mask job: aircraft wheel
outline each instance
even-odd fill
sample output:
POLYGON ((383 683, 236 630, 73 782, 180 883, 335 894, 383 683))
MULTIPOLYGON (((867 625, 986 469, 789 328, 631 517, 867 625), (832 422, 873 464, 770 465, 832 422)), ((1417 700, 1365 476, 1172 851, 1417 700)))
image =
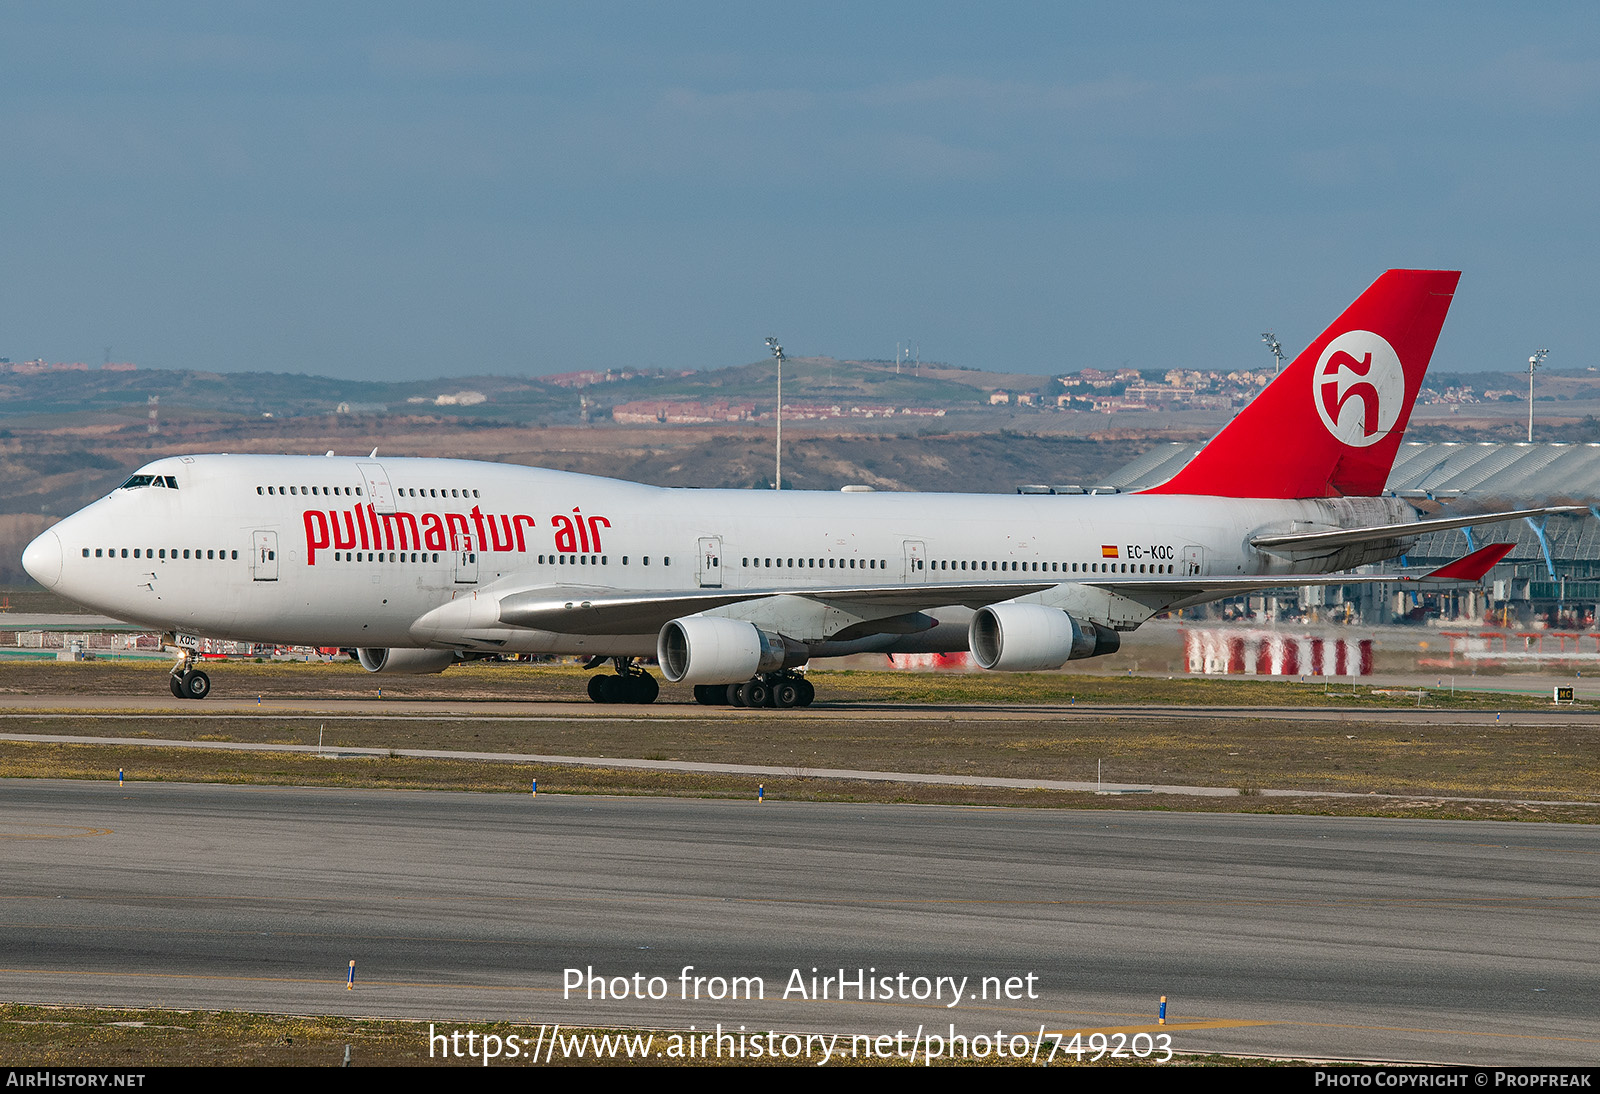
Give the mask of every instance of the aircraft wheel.
POLYGON ((802 677, 797 679, 797 684, 801 693, 799 698, 798 705, 802 707, 807 707, 811 705, 815 697, 815 687, 806 679, 802 677))
POLYGON ((639 705, 649 704, 655 701, 659 693, 659 685, 653 676, 648 673, 641 672, 631 675, 625 679, 629 701, 639 705))
POLYGON ((776 707, 787 709, 800 705, 800 698, 802 693, 797 681, 792 679, 781 679, 774 686, 772 690, 773 700, 776 707))
POLYGON ((192 699, 203 699, 207 697, 211 688, 211 683, 207 674, 202 671, 193 670, 184 674, 180 681, 184 697, 192 699))
POLYGON ((184 691, 181 676, 174 674, 169 674, 169 685, 171 693, 174 697, 182 699, 187 697, 184 691))
POLYGON ((742 694, 746 707, 765 707, 771 705, 772 687, 766 682, 758 678, 746 682, 742 688, 742 694))
POLYGON ((744 696, 745 683, 728 684, 725 691, 728 705, 736 707, 743 707, 747 705, 744 696))
POLYGON ((693 691, 696 701, 702 705, 714 706, 727 704, 726 685, 695 685, 693 691))
POLYGON ((611 684, 611 675, 598 674, 590 677, 587 686, 587 692, 590 699, 597 703, 609 703, 614 701, 611 684))

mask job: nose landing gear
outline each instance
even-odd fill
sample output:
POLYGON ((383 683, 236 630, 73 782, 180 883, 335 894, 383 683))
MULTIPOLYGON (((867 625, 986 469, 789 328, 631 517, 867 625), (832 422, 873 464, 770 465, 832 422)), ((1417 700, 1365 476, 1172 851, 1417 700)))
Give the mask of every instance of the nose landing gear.
POLYGON ((181 656, 174 666, 169 677, 169 686, 173 697, 183 699, 204 699, 209 695, 211 684, 209 677, 206 673, 193 667, 195 656, 194 651, 177 646, 181 656))
POLYGON ((175 697, 185 699, 202 699, 207 697, 211 688, 209 677, 205 672, 198 670, 191 670, 183 672, 174 672, 170 677, 170 690, 175 697))

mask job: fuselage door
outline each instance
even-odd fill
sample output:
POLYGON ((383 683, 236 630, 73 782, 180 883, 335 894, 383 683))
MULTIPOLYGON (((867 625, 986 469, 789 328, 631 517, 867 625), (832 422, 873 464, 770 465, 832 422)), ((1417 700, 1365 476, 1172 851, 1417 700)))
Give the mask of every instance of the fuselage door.
POLYGON ((375 463, 363 462, 356 464, 365 481, 368 500, 377 514, 392 514, 396 512, 395 495, 384 467, 375 463))
POLYGON ((904 544, 904 580, 908 583, 922 583, 928 581, 926 570, 926 550, 924 541, 906 540, 904 544))
POLYGON ((723 584, 721 561, 722 551, 722 540, 718 537, 700 537, 699 544, 698 579, 700 588, 721 588, 723 584))
POLYGON ((1183 548, 1182 555, 1182 568, 1180 572, 1182 576, 1202 576, 1204 566, 1204 548, 1200 546, 1188 545, 1183 548))
POLYGON ((258 530, 253 532, 252 571, 254 581, 277 581, 279 574, 277 534, 273 531, 258 530))
POLYGON ((478 549, 469 531, 458 538, 455 555, 455 583, 460 584, 475 584, 478 580, 478 549))

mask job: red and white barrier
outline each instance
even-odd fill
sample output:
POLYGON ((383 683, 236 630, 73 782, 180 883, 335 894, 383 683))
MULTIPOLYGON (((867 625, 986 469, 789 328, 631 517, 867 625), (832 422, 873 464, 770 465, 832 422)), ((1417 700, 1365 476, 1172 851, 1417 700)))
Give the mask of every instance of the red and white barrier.
POLYGON ((964 651, 952 653, 933 653, 887 654, 891 668, 898 670, 929 671, 949 670, 966 671, 972 667, 970 654, 964 651))
POLYGON ((1290 634, 1276 631, 1184 628, 1185 672, 1203 674, 1234 674, 1288 676, 1365 676, 1373 673, 1373 639, 1352 639, 1290 634))

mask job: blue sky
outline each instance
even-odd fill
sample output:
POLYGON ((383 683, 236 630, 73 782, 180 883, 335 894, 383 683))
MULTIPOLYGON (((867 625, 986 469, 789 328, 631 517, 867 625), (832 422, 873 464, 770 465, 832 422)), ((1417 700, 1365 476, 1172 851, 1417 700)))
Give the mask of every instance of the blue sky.
POLYGON ((1385 267, 1438 265, 1466 272, 1434 367, 1513 368, 1547 345, 1552 369, 1600 364, 1594 321, 1600 152, 1600 6, 1589 4, 1038 4, 280 4, 4 4, 0 16, 0 357, 100 361, 105 353, 151 367, 309 372, 357 378, 546 373, 607 366, 716 367, 758 359, 771 332, 795 355, 886 358, 907 338, 928 358, 985 369, 1048 373, 1087 366, 1265 368, 1264 329, 1297 351, 1385 267))

